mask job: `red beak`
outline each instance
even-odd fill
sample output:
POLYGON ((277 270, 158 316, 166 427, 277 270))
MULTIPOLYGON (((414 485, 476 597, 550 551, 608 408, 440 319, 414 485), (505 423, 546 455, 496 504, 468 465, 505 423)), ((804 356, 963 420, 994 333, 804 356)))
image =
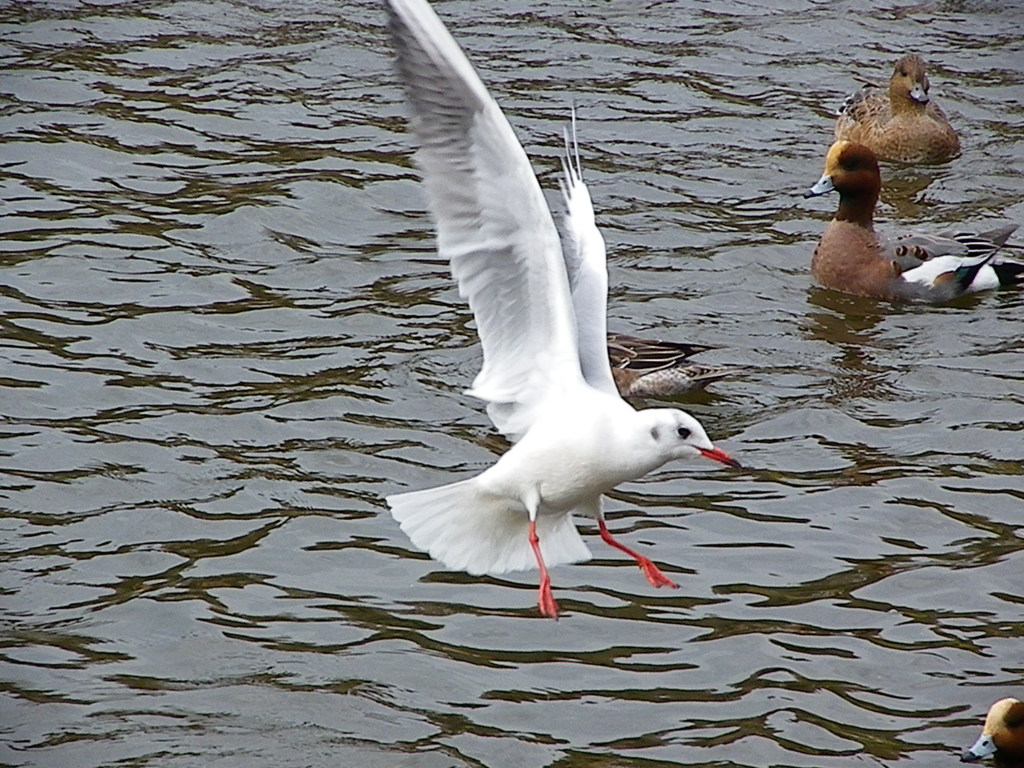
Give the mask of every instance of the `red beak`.
POLYGON ((742 465, 736 460, 723 451, 717 448, 707 449, 698 448, 701 454, 705 457, 722 463, 735 468, 742 468, 742 465))

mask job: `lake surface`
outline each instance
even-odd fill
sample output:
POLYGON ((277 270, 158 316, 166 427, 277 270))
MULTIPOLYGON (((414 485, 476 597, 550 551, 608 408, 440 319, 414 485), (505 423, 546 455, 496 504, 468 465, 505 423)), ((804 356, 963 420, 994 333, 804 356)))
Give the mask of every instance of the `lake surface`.
POLYGON ((993 2, 569 2, 445 1, 438 8, 511 120, 554 204, 563 124, 577 105, 584 167, 609 250, 612 329, 716 346, 699 359, 748 369, 681 403, 746 470, 681 462, 618 490, 608 504, 611 531, 655 560, 682 588, 658 591, 584 525, 595 560, 552 570, 560 621, 538 618, 535 572, 483 578, 448 571, 413 548, 386 512, 383 495, 462 479, 490 465, 506 446, 466 390, 480 365, 473 323, 434 247, 380 6, 367 2, 8 2, 0 10, 3 241, 0 268, 0 520, 3 528, 1 766, 377 766, 525 768, 953 766, 993 700, 1024 691, 1024 291, 991 293, 946 307, 898 307, 821 290, 809 278, 810 253, 837 200, 799 196, 820 176, 835 107, 860 75, 885 81, 897 56, 915 50, 929 60, 933 94, 961 131, 964 155, 945 166, 885 170, 880 223, 937 230, 965 222, 1024 222, 1024 5, 993 2))

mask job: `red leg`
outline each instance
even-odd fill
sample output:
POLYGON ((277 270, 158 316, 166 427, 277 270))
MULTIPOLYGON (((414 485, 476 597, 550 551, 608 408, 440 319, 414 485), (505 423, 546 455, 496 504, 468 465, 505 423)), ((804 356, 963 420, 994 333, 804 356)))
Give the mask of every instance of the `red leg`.
POLYGON ((540 571, 540 581, 538 595, 538 604, 540 611, 545 617, 558 619, 558 607, 551 590, 550 578, 539 548, 539 539, 537 535, 535 521, 531 521, 529 527, 529 540, 537 561, 540 571))
POLYGON ((651 560, 627 547, 614 539, 608 530, 604 519, 599 517, 598 522, 601 538, 610 545, 622 551, 637 561, 638 564, 648 581, 655 587, 669 586, 677 589, 679 585, 667 578, 651 560))

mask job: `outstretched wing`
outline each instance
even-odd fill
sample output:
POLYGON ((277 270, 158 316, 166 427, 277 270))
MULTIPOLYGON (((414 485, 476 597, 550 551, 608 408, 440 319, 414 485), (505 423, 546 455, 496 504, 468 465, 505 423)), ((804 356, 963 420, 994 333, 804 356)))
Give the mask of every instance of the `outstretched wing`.
POLYGON ((588 188, 583 181, 576 134, 575 108, 572 112, 571 132, 565 132, 565 155, 562 162, 563 174, 560 184, 567 209, 565 220, 567 247, 564 252, 577 328, 579 358, 583 376, 588 384, 611 394, 618 394, 609 364, 607 333, 607 304, 608 282, 605 243, 595 221, 595 216, 588 188))
POLYGON ((415 157, 424 175, 430 209, 436 221, 438 253, 450 260, 453 275, 474 314, 485 360, 470 392, 488 402, 488 412, 497 429, 515 440, 533 423, 537 406, 557 387, 583 386, 570 291, 557 231, 529 161, 505 117, 444 25, 424 0, 389 0, 388 9, 398 66, 413 113, 412 126, 422 145, 415 157))

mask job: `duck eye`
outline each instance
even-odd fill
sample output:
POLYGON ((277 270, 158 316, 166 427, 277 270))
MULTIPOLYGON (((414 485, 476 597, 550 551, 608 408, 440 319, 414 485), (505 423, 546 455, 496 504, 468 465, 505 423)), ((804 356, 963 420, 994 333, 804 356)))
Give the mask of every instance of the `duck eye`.
POLYGON ((679 437, 684 440, 689 438, 691 434, 691 429, 684 427, 678 427, 676 431, 679 437))

